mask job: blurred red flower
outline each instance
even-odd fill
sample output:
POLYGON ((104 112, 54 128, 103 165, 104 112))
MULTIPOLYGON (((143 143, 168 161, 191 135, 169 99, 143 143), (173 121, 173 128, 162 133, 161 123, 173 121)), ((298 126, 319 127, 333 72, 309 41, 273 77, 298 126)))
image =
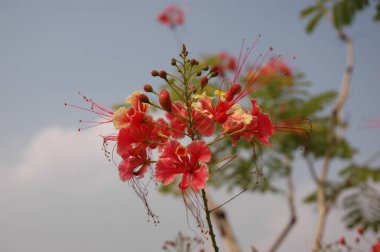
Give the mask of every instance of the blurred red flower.
POLYGON ((176 5, 168 5, 157 17, 158 22, 164 25, 166 25, 172 28, 174 28, 179 25, 183 25, 185 18, 185 13, 183 9, 176 5))
POLYGON ((377 242, 378 243, 375 243, 372 247, 372 248, 371 252, 380 252, 380 237, 377 242))

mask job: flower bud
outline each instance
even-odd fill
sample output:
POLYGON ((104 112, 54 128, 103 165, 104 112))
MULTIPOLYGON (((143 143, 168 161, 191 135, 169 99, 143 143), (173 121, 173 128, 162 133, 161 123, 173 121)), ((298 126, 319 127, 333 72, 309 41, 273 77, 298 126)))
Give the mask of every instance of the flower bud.
POLYGON ((341 237, 339 241, 338 240, 339 244, 343 245, 346 245, 346 241, 344 237, 341 237))
POLYGON ((161 77, 159 78, 166 79, 167 79, 167 75, 166 71, 162 71, 164 70, 161 71, 157 74, 161 77))
POLYGON ((145 86, 144 84, 144 91, 147 92, 153 92, 153 89, 151 85, 150 84, 146 84, 145 86))
POLYGON ((210 73, 215 72, 219 71, 218 70, 218 66, 214 66, 210 69, 210 73))
POLYGON ((144 103, 148 103, 149 105, 150 102, 148 97, 146 96, 148 95, 143 94, 139 94, 139 96, 138 97, 140 102, 144 103))
POLYGON ((152 70, 151 75, 154 77, 158 76, 158 71, 156 70, 152 70))
POLYGON ((185 54, 187 52, 186 45, 184 44, 182 44, 182 54, 185 54))
POLYGON ((231 101, 234 97, 236 95, 241 92, 241 86, 238 84, 233 84, 230 89, 231 90, 227 91, 226 96, 226 101, 231 101))
POLYGON ((200 82, 201 87, 204 88, 208 83, 208 78, 206 76, 202 76, 204 77, 201 77, 200 82))
POLYGON ((190 65, 196 65, 197 61, 195 59, 191 59, 190 61, 190 65))
POLYGON ((359 227, 355 230, 357 230, 358 234, 362 235, 364 232, 364 228, 363 227, 359 227))
POLYGON ((173 58, 171 60, 171 65, 174 66, 176 65, 176 60, 177 59, 173 58))
POLYGON ((212 72, 211 74, 211 78, 218 76, 220 74, 217 72, 212 72))
POLYGON ((166 90, 165 89, 161 91, 159 95, 159 102, 162 107, 165 111, 170 112, 172 111, 172 103, 170 95, 170 93, 166 90))
POLYGON ((215 120, 216 118, 216 120, 219 124, 223 124, 228 119, 228 115, 224 112, 220 113, 216 116, 215 120))

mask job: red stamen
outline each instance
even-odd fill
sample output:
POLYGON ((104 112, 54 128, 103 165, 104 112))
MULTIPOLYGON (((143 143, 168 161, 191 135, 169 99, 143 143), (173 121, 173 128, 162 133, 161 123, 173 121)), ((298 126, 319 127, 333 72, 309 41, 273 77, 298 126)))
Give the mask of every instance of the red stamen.
POLYGON ((64 104, 66 106, 71 107, 93 113, 105 121, 99 121, 83 120, 79 120, 79 123, 90 123, 94 124, 87 127, 79 128, 78 131, 82 131, 80 130, 91 128, 100 125, 112 122, 113 120, 113 116, 114 112, 96 103, 91 99, 90 99, 78 92, 78 93, 85 101, 91 105, 90 108, 87 108, 67 103, 66 101, 64 104))

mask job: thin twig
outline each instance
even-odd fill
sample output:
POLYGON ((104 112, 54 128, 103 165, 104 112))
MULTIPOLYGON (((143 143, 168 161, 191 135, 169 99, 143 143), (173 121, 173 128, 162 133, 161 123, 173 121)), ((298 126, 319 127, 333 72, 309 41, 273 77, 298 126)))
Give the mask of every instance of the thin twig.
POLYGON ((364 165, 369 165, 379 158, 380 156, 380 150, 378 151, 367 159, 364 163, 366 164, 364 165))
POLYGON ((235 195, 231 198, 220 205, 210 210, 210 212, 212 212, 220 208, 230 202, 234 199, 239 196, 243 193, 247 191, 247 189, 243 189, 243 190, 239 192, 239 193, 235 195))
POLYGON ((211 238, 213 249, 214 247, 214 252, 218 252, 219 250, 219 249, 216 243, 215 234, 213 228, 213 226, 211 222, 210 213, 208 205, 208 202, 205 189, 203 189, 201 190, 203 202, 204 204, 204 208, 206 215, 206 219, 208 224, 209 230, 209 234, 211 238))
POLYGON ((320 184, 320 182, 317 176, 317 175, 314 165, 313 161, 310 156, 311 155, 306 155, 305 158, 306 161, 312 178, 316 184, 320 184))
POLYGON ((226 251, 231 252, 241 252, 241 250, 237 240, 235 236, 230 222, 226 213, 223 208, 219 207, 217 207, 217 205, 214 201, 210 196, 210 194, 208 191, 207 196, 208 200, 210 209, 212 209, 211 216, 219 230, 226 251))

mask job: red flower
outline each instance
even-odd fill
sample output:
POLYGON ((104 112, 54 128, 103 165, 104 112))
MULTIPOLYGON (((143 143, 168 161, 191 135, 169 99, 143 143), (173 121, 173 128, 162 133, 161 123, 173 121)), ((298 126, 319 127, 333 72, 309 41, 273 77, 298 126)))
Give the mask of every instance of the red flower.
POLYGON ((377 243, 373 244, 372 249, 371 247, 372 251, 370 252, 380 252, 380 239, 379 237, 377 243))
POLYGON ((341 237, 338 242, 340 243, 338 244, 345 245, 346 245, 346 241, 344 237, 341 237))
POLYGON ((140 98, 141 93, 140 91, 136 91, 131 95, 127 98, 127 103, 131 104, 133 107, 128 108, 128 109, 124 107, 120 107, 113 115, 113 121, 115 129, 121 129, 127 127, 131 124, 135 125, 139 125, 144 117, 146 112, 147 112, 149 105, 141 102, 139 96, 140 98))
POLYGON ((252 121, 250 125, 248 126, 246 131, 246 135, 242 136, 250 141, 253 136, 257 138, 258 138, 260 142, 266 145, 269 145, 269 139, 275 132, 275 127, 271 120, 270 119, 269 114, 265 113, 262 113, 260 108, 258 107, 257 102, 255 99, 251 99, 252 109, 252 117, 257 118, 256 121, 252 121))
POLYGON ((275 59, 271 59, 267 64, 263 66, 260 70, 262 74, 270 76, 273 75, 281 74, 285 76, 291 76, 293 75, 293 71, 292 70, 284 61, 279 58, 273 58, 275 59))
POLYGON ((253 137, 257 138, 262 144, 269 145, 269 139, 275 132, 275 127, 267 113, 262 113, 255 99, 251 99, 252 107, 252 111, 250 114, 246 111, 242 109, 235 110, 235 111, 227 120, 223 125, 224 130, 223 134, 229 134, 233 142, 233 146, 236 146, 237 142, 241 137, 251 141, 253 137))
MULTIPOLYGON (((129 127, 123 128, 119 131, 117 142, 117 152, 124 160, 130 156, 135 156, 140 153, 141 149, 145 149, 149 147, 150 149, 154 149, 161 143, 160 141, 162 136, 158 135, 161 131, 156 128, 155 124, 149 123, 154 121, 150 116, 145 115, 144 119, 147 122, 142 122, 138 125, 130 125, 129 127)), ((166 142, 166 138, 164 136, 164 142, 166 142)))
MULTIPOLYGON (((179 132, 189 133, 190 126, 187 120, 188 116, 188 112, 184 106, 181 102, 178 101, 172 105, 172 113, 177 116, 174 116, 168 112, 166 115, 170 122, 171 127, 178 131, 172 131, 171 133, 174 138, 181 138, 185 135, 179 132), (187 132, 184 131, 187 129, 187 132)), ((215 127, 214 120, 206 115, 200 111, 193 108, 191 112, 192 121, 192 125, 191 130, 195 133, 202 136, 210 136, 215 132, 215 127)))
MULTIPOLYGON (((243 67, 247 61, 248 57, 255 46, 257 39, 254 44, 249 48, 243 56, 243 51, 244 43, 243 43, 237 62, 237 64, 235 58, 232 59, 227 53, 223 53, 219 56, 223 59, 228 58, 231 63, 227 65, 229 65, 229 69, 233 69, 235 72, 233 80, 225 79, 226 82, 230 84, 230 88, 224 92, 220 90, 216 90, 215 93, 218 97, 216 104, 212 104, 212 97, 208 97, 205 95, 201 95, 197 97, 199 102, 201 105, 200 107, 203 112, 210 116, 214 118, 218 123, 223 124, 233 112, 230 111, 237 102, 251 93, 258 87, 254 85, 260 76, 260 74, 258 74, 245 83, 244 87, 237 83, 240 77, 243 67)), ((254 68, 257 64, 261 65, 264 60, 266 59, 267 55, 272 49, 270 49, 265 55, 260 58, 259 57, 260 61, 256 62, 250 69, 254 68)))
POLYGON ((173 130, 171 131, 171 135, 175 138, 183 138, 187 124, 187 122, 185 118, 187 118, 187 112, 182 103, 178 101, 176 101, 176 102, 172 104, 172 113, 175 115, 169 114, 171 113, 166 113, 166 117, 169 119, 171 128, 175 129, 175 131, 173 130), (184 133, 179 133, 182 132, 184 133))
POLYGON ((157 160, 155 175, 156 179, 166 185, 171 183, 177 174, 183 174, 182 179, 179 185, 180 189, 184 191, 190 186, 195 192, 204 187, 208 177, 208 166, 203 162, 209 162, 211 158, 211 152, 207 144, 202 141, 193 141, 187 147, 180 145, 180 143, 176 141, 171 141, 166 146, 158 161, 157 160))
POLYGON ((357 227, 357 229, 356 229, 358 233, 358 234, 362 235, 364 232, 364 228, 362 227, 357 227))
POLYGON ((220 52, 217 57, 219 61, 218 63, 220 64, 216 65, 218 74, 222 77, 225 77, 227 71, 231 71, 232 72, 236 70, 237 65, 236 58, 226 52, 220 52))
POLYGON ((176 5, 170 5, 164 9, 157 17, 157 19, 161 24, 171 26, 169 27, 174 28, 178 25, 182 25, 184 22, 185 17, 185 13, 183 9, 176 5))
POLYGON ((150 160, 147 156, 146 149, 140 149, 140 151, 133 156, 130 156, 122 160, 119 166, 119 171, 120 179, 123 181, 128 181, 134 177, 138 178, 138 179, 143 177, 147 171, 148 168, 150 164, 150 160))

